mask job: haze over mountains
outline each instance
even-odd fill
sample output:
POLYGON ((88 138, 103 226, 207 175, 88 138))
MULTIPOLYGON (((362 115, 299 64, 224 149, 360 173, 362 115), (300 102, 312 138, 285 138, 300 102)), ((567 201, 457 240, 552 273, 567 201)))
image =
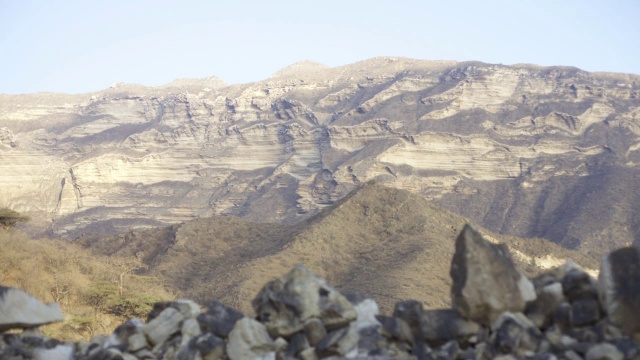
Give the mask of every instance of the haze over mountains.
POLYGON ((133 226, 155 226, 215 215, 234 215, 253 221, 292 224, 304 220, 347 195, 351 190, 370 180, 418 194, 497 232, 524 237, 543 237, 564 246, 596 254, 640 240, 639 191, 640 75, 590 73, 568 67, 511 66, 388 58, 377 58, 332 69, 312 62, 297 63, 260 82, 227 86, 218 78, 180 80, 159 88, 120 84, 96 93, 72 95, 56 94, 0 95, 0 181, 0 204, 31 215, 42 230, 72 239, 84 233, 110 234, 127 230, 133 226))

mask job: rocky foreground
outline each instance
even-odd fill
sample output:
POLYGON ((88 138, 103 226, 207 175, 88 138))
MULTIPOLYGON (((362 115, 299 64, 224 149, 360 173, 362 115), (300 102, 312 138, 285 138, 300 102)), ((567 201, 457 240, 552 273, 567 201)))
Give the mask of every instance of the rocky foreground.
POLYGON ((640 249, 633 247, 619 249, 604 257, 597 281, 572 261, 530 280, 514 268, 507 246, 488 243, 472 226, 466 226, 457 239, 450 272, 453 282, 451 293, 453 309, 425 310, 420 302, 409 300, 398 302, 392 316, 379 315, 376 301, 359 294, 340 293, 303 266, 297 266, 281 277, 266 284, 252 302, 256 317, 247 316, 218 302, 207 303, 204 311, 193 301, 185 300, 157 303, 145 321, 138 319, 128 320, 108 336, 100 335, 87 342, 70 343, 42 337, 38 326, 62 320, 62 314, 57 304, 44 304, 18 289, 0 287, 0 333, 12 329, 24 329, 22 333, 2 334, 0 340, 0 359, 317 359, 321 358, 434 359, 639 359, 640 353, 640 249))

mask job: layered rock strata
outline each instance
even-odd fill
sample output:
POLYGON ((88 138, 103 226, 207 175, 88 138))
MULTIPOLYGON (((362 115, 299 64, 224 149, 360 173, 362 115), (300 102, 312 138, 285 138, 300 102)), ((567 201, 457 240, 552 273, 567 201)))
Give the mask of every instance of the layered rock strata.
POLYGON ((295 222, 344 196, 355 186, 372 179, 434 199, 489 229, 523 237, 543 237, 573 248, 587 243, 587 249, 604 253, 627 244, 627 239, 639 238, 633 208, 639 196, 631 185, 638 176, 640 123, 640 78, 634 75, 590 73, 573 68, 424 61, 395 58, 377 58, 332 69, 315 63, 302 63, 280 71, 264 81, 228 87, 217 79, 185 80, 157 88, 120 84, 100 92, 76 95, 50 94, 0 95, 0 179, 5 186, 0 191, 0 205, 31 214, 55 234, 74 238, 84 232, 114 233, 135 226, 150 226, 221 214, 234 214, 251 220, 295 222), (593 218, 602 206, 609 208, 611 213, 593 218))
POLYGON ((454 283, 452 291, 453 309, 425 310, 420 302, 409 300, 397 303, 392 316, 379 315, 375 301, 359 294, 341 294, 301 265, 266 285, 253 301, 256 317, 243 315, 217 302, 208 303, 204 311, 192 301, 185 300, 157 303, 145 321, 134 319, 124 323, 108 336, 100 335, 88 342, 66 343, 41 337, 31 329, 22 334, 3 334, 0 339, 0 357, 15 359, 284 359, 356 358, 381 359, 635 359, 640 356, 640 319, 633 311, 640 298, 635 286, 640 276, 637 265, 638 249, 625 247, 610 254, 603 260, 599 283, 572 261, 532 279, 524 279, 511 265, 507 248, 493 246, 471 227, 466 227, 456 241, 459 252, 452 261, 452 275, 462 272, 468 277, 483 275, 468 273, 475 268, 460 266, 460 258, 489 260, 482 269, 487 275, 499 270, 504 276, 492 280, 499 284, 502 278, 507 283, 527 281, 529 285, 520 288, 524 306, 500 308, 514 293, 498 291, 486 296, 475 297, 482 283, 469 281, 462 288, 454 283), (455 300, 472 296, 477 303, 477 313, 470 313, 468 303, 473 299, 455 300), (476 245, 466 247, 471 240, 476 245))

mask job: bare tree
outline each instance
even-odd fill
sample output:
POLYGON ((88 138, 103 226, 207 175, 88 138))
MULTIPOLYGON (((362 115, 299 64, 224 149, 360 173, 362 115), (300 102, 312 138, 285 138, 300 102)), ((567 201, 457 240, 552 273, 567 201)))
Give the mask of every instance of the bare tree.
POLYGON ((142 263, 140 259, 132 257, 124 258, 126 257, 111 257, 107 259, 107 263, 114 268, 117 274, 118 278, 116 282, 118 285, 119 295, 121 298, 124 294, 124 288, 126 276, 132 273, 137 270, 146 268, 147 266, 142 263))

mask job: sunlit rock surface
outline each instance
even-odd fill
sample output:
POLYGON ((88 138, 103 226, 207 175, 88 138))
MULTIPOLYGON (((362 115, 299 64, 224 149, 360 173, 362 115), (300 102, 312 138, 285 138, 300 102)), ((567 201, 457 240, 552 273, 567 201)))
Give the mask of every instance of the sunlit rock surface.
MULTIPOLYGON (((0 96, 0 205, 30 213, 37 223, 58 235, 73 237, 85 232, 112 233, 131 226, 151 226, 218 214, 233 214, 253 220, 296 222, 343 197, 357 185, 372 179, 424 195, 491 228, 521 236, 543 236, 572 248, 595 242, 593 249, 603 252, 636 237, 629 217, 614 227, 621 235, 607 244, 608 226, 573 231, 593 216, 578 213, 562 218, 563 224, 552 223, 563 213, 562 207, 586 202, 594 212, 607 188, 595 184, 623 182, 638 177, 637 166, 640 162, 640 77, 634 75, 590 73, 568 67, 511 66, 388 58, 377 58, 333 69, 310 61, 293 65, 260 82, 228 86, 216 78, 178 80, 160 88, 118 83, 104 91, 75 95, 49 93, 0 96), (571 197, 569 189, 591 189, 580 196, 571 197)), ((619 197, 631 200, 640 195, 634 192, 619 197)), ((620 204, 619 214, 626 213, 625 204, 620 204)))

